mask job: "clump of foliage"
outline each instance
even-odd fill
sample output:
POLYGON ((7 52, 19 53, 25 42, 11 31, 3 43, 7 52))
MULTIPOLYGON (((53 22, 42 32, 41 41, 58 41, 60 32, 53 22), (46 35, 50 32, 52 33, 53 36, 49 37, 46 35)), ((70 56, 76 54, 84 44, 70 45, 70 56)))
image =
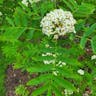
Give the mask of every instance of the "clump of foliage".
MULTIPOLYGON (((53 96, 51 95, 60 96, 70 96, 68 95, 75 96, 81 96, 84 94, 95 96, 96 94, 96 74, 95 61, 91 61, 91 56, 96 53, 96 22, 95 24, 96 18, 96 9, 95 5, 96 1, 94 0, 61 0, 42 0, 36 3, 30 4, 30 2, 28 2, 28 6, 22 4, 21 0, 16 0, 10 1, 12 0, 5 1, 7 0, 1 0, 0 3, 0 7, 2 14, 0 17, 0 42, 1 51, 0 55, 2 55, 2 57, 0 61, 2 61, 0 65, 1 67, 9 64, 13 65, 15 69, 20 69, 23 71, 27 71, 29 74, 29 76, 33 74, 37 74, 37 77, 28 81, 25 85, 21 85, 16 88, 16 94, 20 95, 21 96, 42 96, 44 93, 44 96, 53 96), (46 14, 55 9, 60 9, 60 8, 64 10, 65 11, 70 11, 73 15, 77 22, 75 26, 76 32, 76 34, 72 33, 61 36, 60 35, 58 39, 53 39, 53 37, 52 36, 48 37, 43 34, 42 32, 42 28, 40 28, 40 23, 42 19, 46 14), (38 88, 32 92, 29 92, 27 88, 29 86, 37 86, 38 88), (43 62, 48 61, 52 61, 52 63, 54 59, 54 64, 46 64, 43 62), (90 93, 86 93, 86 88, 90 89, 90 93), (49 54, 51 53, 51 55, 45 55, 46 53, 49 54), (6 64, 5 63, 6 60, 6 64)), ((1 81, 5 78, 0 78, 0 82, 1 81)), ((6 69, 6 67, 5 67, 1 69, 6 69)), ((4 77, 4 72, 2 72, 3 75, 4 77)))

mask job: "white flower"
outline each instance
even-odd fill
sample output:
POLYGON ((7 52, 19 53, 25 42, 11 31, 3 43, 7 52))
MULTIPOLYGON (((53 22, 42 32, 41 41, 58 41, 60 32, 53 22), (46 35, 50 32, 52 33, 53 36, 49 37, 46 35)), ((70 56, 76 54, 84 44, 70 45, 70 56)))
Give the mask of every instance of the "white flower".
POLYGON ((48 52, 44 54, 41 55, 44 56, 53 56, 53 54, 52 53, 48 53, 48 52))
POLYGON ((56 57, 56 54, 53 54, 53 57, 56 57))
POLYGON ((42 54, 42 56, 46 56, 46 54, 42 54))
POLYGON ((56 9, 47 14, 46 15, 41 21, 41 23, 40 27, 42 27, 42 31, 45 35, 50 36, 50 35, 54 35, 54 38, 57 39, 58 39, 59 36, 64 35, 67 33, 73 32, 76 33, 75 28, 74 26, 76 22, 71 13, 72 12, 66 11, 61 10, 63 9, 56 9))
POLYGON ((84 75, 84 70, 80 69, 77 71, 80 75, 84 75))
POLYGON ((91 57, 91 61, 92 60, 96 59, 96 55, 94 55, 91 57))
POLYGON ((66 65, 66 63, 61 61, 60 60, 56 66, 62 67, 66 65))
POLYGON ((54 64, 55 62, 55 60, 44 60, 44 62, 43 60, 44 64, 54 64))
POLYGON ((22 4, 25 4, 23 5, 28 6, 28 0, 22 0, 22 4))
POLYGON ((63 62, 61 61, 59 61, 58 64, 59 65, 63 62))
POLYGON ((1 17, 3 15, 1 11, 0 14, 1 17))
POLYGON ((45 63, 43 64, 50 64, 50 62, 46 60, 42 61, 45 63))
POLYGON ((57 71, 53 71, 53 75, 57 76, 59 72, 57 71))
POLYGON ((72 95, 73 93, 73 91, 65 89, 64 91, 65 95, 66 96, 72 95))
POLYGON ((67 64, 64 62, 62 62, 62 65, 65 66, 67 64))
POLYGON ((78 87, 77 90, 78 94, 80 91, 80 89, 78 87))
POLYGON ((59 67, 63 67, 63 65, 59 65, 59 67))
POLYGON ((46 53, 47 56, 52 56, 52 53, 46 53))
POLYGON ((45 45, 46 49, 47 48, 51 46, 48 44, 45 45))
POLYGON ((23 0, 21 1, 23 5, 24 4, 26 6, 28 6, 28 2, 31 4, 39 2, 41 0, 23 0))
POLYGON ((54 35, 53 39, 54 38, 56 40, 60 37, 58 35, 54 35))
POLYGON ((29 0, 29 1, 31 4, 39 2, 41 0, 29 0))
POLYGON ((51 53, 47 52, 47 53, 41 55, 44 56, 51 56, 56 57, 56 54, 51 53))
MULTIPOLYGON (((51 60, 44 60, 43 63, 46 64, 54 64, 55 62, 55 60, 53 59, 51 60)), ((42 57, 47 56, 52 56, 53 57, 57 55, 52 53, 46 52, 48 53, 44 53, 43 52, 42 57)))

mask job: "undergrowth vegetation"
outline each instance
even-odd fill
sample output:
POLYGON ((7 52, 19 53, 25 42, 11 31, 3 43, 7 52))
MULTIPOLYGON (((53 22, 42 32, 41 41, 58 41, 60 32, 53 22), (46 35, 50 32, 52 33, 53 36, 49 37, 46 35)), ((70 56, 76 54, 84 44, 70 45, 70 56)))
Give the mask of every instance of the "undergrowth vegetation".
POLYGON ((0 0, 0 95, 5 96, 5 89, 4 85, 5 77, 5 72, 8 65, 11 64, 16 69, 21 69, 23 73, 25 71, 29 73, 30 80, 24 84, 17 86, 15 92, 17 96, 96 96, 96 0, 26 0, 0 0), (31 86, 38 86, 34 91, 30 92, 27 88, 31 86), (36 74, 37 77, 31 79, 31 74, 36 74))

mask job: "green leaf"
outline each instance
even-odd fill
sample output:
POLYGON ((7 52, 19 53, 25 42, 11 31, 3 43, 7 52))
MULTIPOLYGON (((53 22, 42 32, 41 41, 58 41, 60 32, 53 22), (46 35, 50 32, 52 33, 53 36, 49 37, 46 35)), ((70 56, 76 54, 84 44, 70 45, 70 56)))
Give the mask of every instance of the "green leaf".
POLYGON ((82 66, 80 62, 78 60, 71 58, 71 59, 67 57, 68 58, 64 57, 64 61, 65 63, 75 67, 82 66))
POLYGON ((63 1, 66 5, 71 11, 74 11, 74 9, 72 5, 71 3, 70 5, 70 2, 66 0, 63 0, 63 1))
POLYGON ((95 6, 91 4, 83 3, 74 11, 75 18, 76 17, 80 17, 78 18, 83 17, 87 17, 95 11, 95 6))
POLYGON ((41 61, 48 60, 49 61, 54 59, 54 57, 52 56, 40 56, 42 57, 38 56, 35 58, 34 59, 34 60, 37 59, 37 61, 41 61))
POLYGON ((24 85, 21 85, 17 86, 15 91, 16 95, 24 96, 28 96, 29 95, 29 91, 27 89, 24 85))
POLYGON ((87 41, 87 38, 83 37, 82 36, 80 43, 80 47, 83 48, 84 48, 87 41))
POLYGON ((69 2, 73 5, 74 9, 77 9, 78 5, 76 1, 77 0, 70 0, 69 2))
POLYGON ((3 4, 3 0, 0 0, 0 4, 3 4))
POLYGON ((51 87, 53 86, 50 85, 48 89, 47 96, 52 96, 52 92, 51 87))
POLYGON ((17 46, 16 46, 13 44, 8 44, 7 46, 7 44, 3 46, 2 47, 3 54, 7 57, 5 58, 11 58, 15 56, 16 56, 17 52, 17 46))
POLYGON ((93 33, 96 28, 96 24, 95 22, 92 26, 91 24, 91 28, 90 26, 87 31, 86 31, 81 39, 80 44, 81 48, 84 48, 87 41, 87 38, 93 33))
POLYGON ((33 36, 34 30, 29 30, 27 33, 27 39, 30 40, 34 37, 33 36))
POLYGON ((15 10, 14 17, 14 21, 16 26, 27 26, 28 22, 28 18, 27 13, 26 13, 19 7, 18 6, 15 10))
POLYGON ((49 11, 53 10, 54 8, 54 3, 47 0, 45 2, 41 3, 40 10, 42 16, 44 16, 44 14, 45 14, 49 11), (46 6, 46 7, 45 8, 45 6, 46 6))
POLYGON ((84 37, 88 37, 89 36, 93 33, 96 28, 96 23, 92 24, 94 25, 90 25, 92 26, 85 32, 84 37))
POLYGON ((96 54, 96 36, 94 36, 91 41, 91 45, 94 53, 96 54))
POLYGON ((29 68, 27 68, 27 70, 29 73, 42 72, 48 72, 53 70, 52 66, 53 67, 52 65, 39 65, 35 66, 37 65, 33 66, 29 68))
POLYGON ((7 22, 12 26, 14 26, 14 23, 12 19, 8 17, 6 17, 7 22))
POLYGON ((55 96, 62 96, 61 92, 60 92, 59 88, 56 88, 53 84, 52 86, 53 91, 55 94, 55 96))
POLYGON ((30 86, 34 85, 37 85, 41 83, 46 83, 44 82, 50 80, 50 79, 52 76, 52 74, 43 74, 41 75, 40 76, 33 79, 29 81, 28 81, 27 85, 32 85, 30 86))
POLYGON ((66 89, 69 90, 75 91, 76 89, 73 85, 73 84, 66 80, 61 77, 55 77, 54 75, 54 81, 60 86, 61 86, 66 89))
POLYGON ((0 36, 0 38, 5 40, 6 41, 14 41, 18 40, 20 36, 21 36, 24 31, 25 33, 25 30, 26 28, 12 27, 5 27, 4 30, 5 28, 5 32, 2 36, 1 38, 0 36))
POLYGON ((79 31, 84 30, 85 24, 85 20, 81 19, 79 20, 78 20, 76 25, 75 26, 76 31, 79 31))
POLYGON ((48 88, 49 84, 46 84, 40 87, 34 91, 32 92, 31 96, 37 96, 47 91, 49 87, 48 88))
POLYGON ((67 78, 71 78, 76 79, 76 80, 81 79, 77 74, 73 73, 73 71, 72 70, 65 67, 61 68, 57 68, 57 72, 58 70, 60 74, 63 74, 61 75, 67 78))

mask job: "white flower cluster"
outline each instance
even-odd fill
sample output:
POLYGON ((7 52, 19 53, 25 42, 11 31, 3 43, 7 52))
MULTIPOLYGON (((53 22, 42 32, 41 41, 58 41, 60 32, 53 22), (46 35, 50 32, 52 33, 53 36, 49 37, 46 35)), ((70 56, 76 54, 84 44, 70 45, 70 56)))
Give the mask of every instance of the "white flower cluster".
MULTIPOLYGON (((96 60, 96 55, 92 55, 94 56, 91 56, 91 60, 96 60)), ((96 66, 96 61, 95 64, 96 66)))
POLYGON ((71 32, 76 33, 74 25, 75 25, 76 21, 73 17, 72 13, 68 11, 64 11, 61 9, 56 9, 54 10, 49 13, 41 20, 41 24, 40 27, 42 27, 42 31, 45 35, 49 36, 52 35, 56 36, 54 37, 57 38, 62 35, 66 35, 64 34, 69 33, 71 32))
POLYGON ((91 57, 91 61, 92 60, 96 59, 96 55, 94 55, 91 57))
MULTIPOLYGON (((45 65, 46 64, 55 64, 56 63, 55 59, 51 60, 45 60, 43 61, 45 65)), ((57 54, 50 53, 46 53, 44 54, 43 52, 42 56, 44 57, 45 56, 51 56, 55 58, 57 54)), ((66 63, 62 61, 60 61, 55 65, 61 67, 62 67, 66 65, 66 63)))
POLYGON ((64 92, 65 96, 68 96, 73 94, 73 91, 65 89, 64 92))
POLYGON ((31 4, 39 2, 41 0, 29 0, 29 1, 31 4))
MULTIPOLYGON (((54 64, 55 62, 54 58, 53 60, 45 60, 43 61, 45 65, 46 64, 54 64)), ((56 57, 56 54, 50 53, 46 53, 41 55, 44 57, 45 56, 49 56, 56 57)), ((48 44, 44 45, 48 48, 49 47, 50 48, 48 44)))
POLYGON ((35 3, 39 2, 41 0, 22 0, 22 4, 25 4, 23 5, 28 6, 28 3, 32 4, 35 3))
POLYGON ((21 0, 22 4, 25 4, 23 5, 28 6, 28 0, 22 0, 22 2, 21 0))
POLYGON ((77 71, 80 75, 84 75, 84 70, 80 69, 77 71))
MULTIPOLYGON (((45 65, 46 64, 55 64, 55 60, 54 59, 52 60, 45 60, 43 61, 45 65)), ((50 53, 46 53, 41 55, 44 57, 45 56, 50 56, 55 57, 57 55, 55 54, 50 53)))
MULTIPOLYGON (((42 57, 49 56, 51 56, 55 59, 49 60, 44 60, 43 63, 46 64, 56 64, 56 66, 61 67, 65 66, 67 64, 63 61, 59 61, 57 62, 55 58, 56 58, 58 54, 52 53, 46 52, 48 53, 44 53, 43 52, 42 57)), ((59 72, 57 71, 53 71, 53 73, 56 77, 57 76, 59 72)), ((53 48, 48 44, 46 44, 45 47, 48 48, 53 48)))

